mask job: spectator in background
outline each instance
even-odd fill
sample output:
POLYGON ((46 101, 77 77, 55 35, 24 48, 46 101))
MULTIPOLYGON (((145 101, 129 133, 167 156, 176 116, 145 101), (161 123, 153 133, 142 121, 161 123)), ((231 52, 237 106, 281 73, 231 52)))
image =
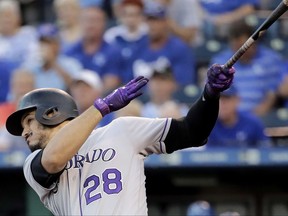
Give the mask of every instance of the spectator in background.
MULTIPOLYGON (((132 64, 135 56, 135 53, 140 52, 139 48, 145 39, 148 33, 148 28, 146 23, 144 22, 143 9, 144 6, 141 0, 123 0, 120 5, 119 12, 119 25, 108 29, 104 35, 104 39, 110 44, 116 43, 120 47, 122 56, 124 60, 127 67, 132 64)), ((128 68, 123 68, 124 75, 122 76, 123 82, 127 82, 131 78, 128 73, 124 73, 130 69, 128 68), (125 78, 127 74, 128 78, 125 78)))
POLYGON ((135 53, 135 60, 132 66, 132 71, 135 77, 139 75, 143 75, 149 78, 152 74, 154 68, 160 67, 160 69, 164 65, 169 65, 172 69, 174 77, 178 85, 183 86, 191 84, 195 84, 197 79, 196 75, 194 57, 191 48, 185 43, 181 39, 174 35, 169 33, 169 22, 167 15, 166 8, 162 5, 158 3, 149 1, 145 7, 145 14, 147 22, 149 29, 148 36, 145 41, 141 45, 141 52, 135 53))
POLYGON ((206 18, 210 21, 217 26, 225 25, 226 24, 230 24, 234 22, 242 19, 246 17, 247 15, 252 14, 259 5, 260 4, 260 0, 222 0, 213 1, 209 0, 198 0, 206 13, 206 18))
POLYGON ((115 112, 115 118, 126 116, 142 117, 141 116, 141 112, 143 104, 139 99, 133 99, 128 105, 121 109, 115 112))
POLYGON ((30 26, 21 26, 22 23, 20 7, 18 2, 14 0, 2 0, 0 3, 0 59, 3 62, 9 62, 14 64, 18 67, 33 67, 39 58, 39 47, 37 38, 37 34, 34 28, 30 26))
POLYGON ((14 69, 16 69, 18 65, 18 64, 12 62, 8 62, 4 60, 5 61, 0 60, 0 103, 6 102, 8 98, 7 99, 9 92, 9 85, 12 73, 13 73, 14 69))
MULTIPOLYGON (((203 15, 200 4, 197 0, 155 0, 164 5, 167 9, 167 13, 169 26, 172 33, 176 35, 184 41, 191 45, 195 46, 201 44, 202 42, 200 33, 202 28, 203 22, 203 15)), ((156 1, 154 0, 143 0, 146 1, 156 1)))
POLYGON ((181 104, 174 100, 170 100, 165 102, 161 105, 160 116, 158 117, 163 118, 171 116, 173 118, 180 118, 184 116, 183 113, 187 113, 188 111, 188 109, 186 105, 185 104, 181 104))
POLYGON ((264 133, 264 126, 259 118, 251 113, 247 112, 239 112, 238 107, 240 100, 236 88, 232 85, 229 90, 222 92, 220 97, 219 112, 218 119, 211 133, 206 146, 207 148, 220 147, 260 147, 266 147, 271 146, 272 142, 264 133))
POLYGON ((279 84, 277 94, 278 98, 278 103, 276 107, 274 108, 288 108, 288 61, 286 60, 285 59, 284 67, 281 74, 281 78, 280 85, 279 84))
MULTIPOLYGON (((70 86, 70 90, 71 94, 75 101, 79 112, 80 114, 82 113, 91 106, 94 102, 95 98, 99 98, 103 96, 104 90, 102 81, 98 74, 96 72, 88 70, 82 70, 77 76, 73 78, 73 82, 70 86)), ((112 121, 114 117, 113 113, 110 114, 105 116, 101 121, 98 126, 104 126, 112 121)))
POLYGON ((141 112, 141 116, 146 117, 152 118, 157 117, 164 117, 171 116, 174 118, 180 118, 186 115, 188 111, 188 107, 186 105, 178 103, 178 102, 173 100, 173 94, 177 88, 177 83, 176 83, 172 72, 170 67, 166 67, 161 69, 155 69, 151 78, 148 84, 148 89, 149 101, 144 104, 141 112))
POLYGON ((64 90, 67 90, 72 81, 72 77, 76 75, 81 70, 82 66, 78 61, 74 59, 60 54, 60 42, 58 33, 57 29, 54 25, 50 24, 42 24, 38 29, 40 43, 41 53, 41 58, 42 64, 34 68, 33 71, 35 75, 36 83, 36 88, 42 88, 46 87, 57 88, 64 90))
POLYGON ((120 16, 121 12, 120 13, 121 9, 121 5, 123 0, 111 0, 112 13, 113 13, 115 20, 116 25, 119 22, 120 18, 121 14, 120 16))
POLYGON ((106 0, 78 0, 80 4, 80 5, 82 8, 89 7, 95 7, 93 6, 101 7, 103 6, 103 2, 106 0))
POLYGON ((190 204, 188 207, 186 216, 216 216, 216 214, 214 210, 210 204, 209 202, 202 200, 198 200, 200 201, 196 201, 190 204))
POLYGON ((82 34, 82 30, 80 24, 80 13, 81 9, 80 7, 79 0, 56 0, 58 1, 54 1, 54 8, 56 15, 57 20, 57 25, 59 29, 59 32, 61 44, 61 48, 62 52, 64 52, 81 39, 82 34))
MULTIPOLYGON (((234 80, 234 84, 238 91, 240 98, 239 110, 244 111, 254 112, 257 116, 262 116, 268 113, 272 109, 275 104, 276 97, 276 93, 281 77, 281 73, 284 69, 283 59, 280 54, 273 50, 263 46, 260 42, 251 46, 234 66, 237 71, 237 75, 234 80)), ((218 62, 223 65, 244 43, 252 34, 254 30, 251 26, 247 25, 245 21, 241 20, 234 23, 229 30, 229 48, 213 57, 211 62, 218 62)))
POLYGON ((5 123, 8 116, 15 111, 19 101, 22 96, 28 92, 34 89, 35 87, 34 75, 29 71, 25 69, 19 69, 21 68, 14 70, 11 77, 9 85, 9 99, 8 101, 4 103, 0 103, 0 114, 1 112, 0 119, 0 127, 4 126, 5 123))
POLYGON ((81 15, 81 25, 83 29, 83 39, 79 42, 69 50, 67 51, 67 55, 75 58, 81 62, 84 68, 89 70, 96 71, 100 76, 104 84, 104 88, 105 92, 113 89, 121 83, 122 62, 121 61, 120 49, 118 47, 109 44, 103 40, 103 36, 106 26, 106 16, 104 11, 100 7, 92 5, 82 8, 81 15))
MULTIPOLYGON (((35 81, 33 73, 25 69, 19 68, 14 71, 11 77, 10 86, 10 100, 5 103, 0 104, 0 114, 1 112, 0 119, 0 151, 11 151, 20 150, 28 154, 29 153, 29 149, 22 138, 13 136, 6 130, 5 123, 8 116, 15 111, 22 96, 35 88, 35 81)), ((22 163, 25 158, 24 156, 22 163)))
POLYGON ((205 24, 203 26, 203 31, 206 37, 221 40, 225 43, 229 35, 229 27, 235 22, 243 19, 254 12, 259 5, 259 0, 219 0, 215 1, 207 0, 198 0, 203 8, 205 24))
POLYGON ((107 28, 114 26, 115 26, 116 22, 114 12, 113 14, 112 2, 113 0, 80 0, 80 4, 82 8, 94 6, 101 7, 105 12, 107 21, 106 23, 107 28))

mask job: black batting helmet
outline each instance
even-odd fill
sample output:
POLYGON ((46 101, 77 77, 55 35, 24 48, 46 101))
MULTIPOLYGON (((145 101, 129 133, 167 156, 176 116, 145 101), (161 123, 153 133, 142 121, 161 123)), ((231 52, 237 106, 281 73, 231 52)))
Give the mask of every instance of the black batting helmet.
POLYGON ((32 110, 36 110, 35 117, 37 121, 44 125, 49 126, 55 126, 61 123, 66 120, 74 118, 78 116, 78 112, 76 104, 72 97, 64 91, 59 89, 49 88, 40 88, 32 91, 24 95, 20 102, 17 110, 9 116, 6 122, 6 127, 9 133, 17 136, 21 136, 23 129, 21 122, 24 114, 32 110), (51 112, 55 115, 50 116, 51 112))

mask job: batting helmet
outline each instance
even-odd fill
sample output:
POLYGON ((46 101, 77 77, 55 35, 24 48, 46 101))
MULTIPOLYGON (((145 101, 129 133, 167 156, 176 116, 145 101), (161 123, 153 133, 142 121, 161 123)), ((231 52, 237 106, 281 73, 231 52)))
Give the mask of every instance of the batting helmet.
POLYGON ((36 110, 35 117, 37 121, 44 125, 49 126, 55 126, 61 123, 66 120, 75 118, 79 115, 76 104, 72 97, 69 94, 62 90, 50 88, 40 88, 32 91, 24 95, 20 102, 17 110, 9 116, 6 122, 6 127, 9 133, 17 136, 21 136, 23 129, 21 122, 24 114, 32 110, 36 110), (53 114, 54 115, 48 115, 53 114))

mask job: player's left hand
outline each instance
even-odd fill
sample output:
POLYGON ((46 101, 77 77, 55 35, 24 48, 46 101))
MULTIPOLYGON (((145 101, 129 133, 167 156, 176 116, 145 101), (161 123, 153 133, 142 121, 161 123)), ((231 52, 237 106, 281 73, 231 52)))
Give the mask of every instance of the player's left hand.
POLYGON ((232 83, 234 78, 235 70, 232 66, 232 68, 224 68, 223 65, 215 64, 214 64, 208 69, 207 76, 207 81, 206 85, 207 93, 212 96, 215 95, 219 95, 219 93, 227 89, 231 86, 232 83))
POLYGON ((119 88, 115 90, 110 94, 104 98, 102 99, 98 99, 94 102, 94 106, 101 112, 102 116, 104 116, 111 112, 118 110, 124 107, 130 103, 130 101, 142 95, 142 92, 139 90, 147 84, 149 80, 142 76, 140 76, 132 80, 124 86, 119 88))

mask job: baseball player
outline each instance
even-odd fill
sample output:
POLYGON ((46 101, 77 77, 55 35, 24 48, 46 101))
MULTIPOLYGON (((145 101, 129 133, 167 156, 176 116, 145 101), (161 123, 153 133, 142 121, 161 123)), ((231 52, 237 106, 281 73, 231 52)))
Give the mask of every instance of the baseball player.
POLYGON ((46 207, 55 215, 147 215, 147 208, 145 188, 144 159, 151 154, 171 153, 177 150, 190 147, 204 145, 217 119, 220 93, 231 85, 234 75, 235 69, 226 69, 216 64, 209 68, 205 87, 201 98, 192 106, 187 115, 181 119, 162 118, 156 119, 133 117, 119 117, 105 127, 94 129, 98 122, 107 114, 122 108, 135 98, 141 95, 141 88, 147 84, 148 79, 140 77, 134 79, 124 86, 117 89, 103 99, 96 99, 93 105, 79 116, 75 103, 69 95, 61 90, 53 89, 39 89, 31 91, 22 98, 18 110, 9 116, 6 123, 6 127, 11 134, 24 137, 32 152, 27 158, 24 165, 24 174, 28 183, 36 192, 46 207))

